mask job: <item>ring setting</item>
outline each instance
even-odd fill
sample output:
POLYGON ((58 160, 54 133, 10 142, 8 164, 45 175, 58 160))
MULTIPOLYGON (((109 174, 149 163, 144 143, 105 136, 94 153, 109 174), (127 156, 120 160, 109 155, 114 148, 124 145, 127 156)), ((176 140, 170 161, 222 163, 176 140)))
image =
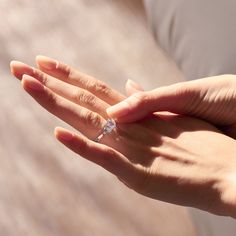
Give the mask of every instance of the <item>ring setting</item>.
POLYGON ((94 141, 99 143, 103 137, 107 134, 111 133, 116 127, 116 122, 112 119, 108 119, 106 123, 99 134, 97 136, 94 140, 94 141))

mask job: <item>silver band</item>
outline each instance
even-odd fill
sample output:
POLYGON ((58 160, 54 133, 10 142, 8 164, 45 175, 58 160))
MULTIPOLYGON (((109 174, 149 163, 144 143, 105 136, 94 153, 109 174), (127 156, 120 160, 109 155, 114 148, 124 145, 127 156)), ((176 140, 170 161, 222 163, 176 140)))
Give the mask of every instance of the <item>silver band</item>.
POLYGON ((112 119, 108 119, 106 123, 99 134, 97 136, 93 141, 98 142, 98 144, 105 135, 110 133, 116 128, 116 124, 114 120, 112 119))

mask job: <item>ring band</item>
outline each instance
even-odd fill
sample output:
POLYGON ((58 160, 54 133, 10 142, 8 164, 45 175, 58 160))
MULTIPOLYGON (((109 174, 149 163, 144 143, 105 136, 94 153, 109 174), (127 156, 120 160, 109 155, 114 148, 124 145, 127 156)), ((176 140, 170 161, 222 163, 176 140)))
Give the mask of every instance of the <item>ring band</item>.
POLYGON ((111 133, 116 127, 116 124, 114 120, 112 119, 108 119, 106 123, 99 134, 98 135, 93 141, 97 142, 99 143, 103 137, 107 134, 111 133))

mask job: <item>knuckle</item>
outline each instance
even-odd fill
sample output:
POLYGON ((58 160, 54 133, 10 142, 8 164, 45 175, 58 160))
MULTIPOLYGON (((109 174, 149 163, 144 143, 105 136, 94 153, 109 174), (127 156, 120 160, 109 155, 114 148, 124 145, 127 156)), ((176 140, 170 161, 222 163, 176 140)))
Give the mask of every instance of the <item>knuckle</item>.
POLYGON ((194 86, 191 83, 189 84, 186 83, 182 85, 180 84, 176 85, 176 86, 173 91, 173 94, 176 96, 181 96, 185 98, 186 97, 190 95, 192 95, 196 93, 197 94, 198 94, 196 90, 195 92, 194 86))
POLYGON ((47 105, 50 111, 54 111, 56 107, 57 101, 57 99, 54 93, 48 93, 46 101, 47 103, 47 105))
POLYGON ((116 151, 110 148, 109 147, 106 151, 108 157, 109 156, 108 160, 109 159, 113 159, 116 158, 117 154, 116 151))
POLYGON ((61 66, 63 70, 66 75, 67 78, 70 78, 72 74, 72 70, 70 66, 65 64, 61 64, 61 66))
POLYGON ((114 164, 115 159, 116 161, 117 153, 115 152, 116 151, 110 148, 108 148, 105 150, 106 154, 107 155, 104 155, 101 157, 103 164, 107 166, 107 167, 115 165, 114 164))
POLYGON ((110 89, 105 83, 99 82, 93 82, 91 86, 92 86, 95 93, 99 93, 104 95, 108 95, 110 93, 110 89))
POLYGON ((63 75, 64 78, 68 80, 72 78, 72 74, 73 72, 72 68, 68 65, 60 62, 57 62, 57 66, 56 67, 59 72, 63 75))
POLYGON ((70 71, 70 67, 66 64, 59 62, 57 64, 57 69, 59 69, 65 72, 69 73, 70 71))
POLYGON ((81 104, 82 102, 82 104, 93 105, 95 104, 95 97, 91 94, 87 92, 86 91, 81 89, 77 89, 75 92, 75 95, 74 96, 76 101, 81 104))
POLYGON ((91 125, 97 128, 101 128, 101 117, 99 117, 99 115, 91 111, 87 111, 85 115, 85 121, 86 125, 92 126, 91 125))
POLYGON ((43 84, 46 86, 48 85, 48 76, 44 73, 38 70, 34 70, 34 74, 37 79, 43 84))
POLYGON ((190 81, 186 82, 183 82, 171 85, 169 86, 170 90, 169 90, 172 95, 177 97, 181 97, 185 99, 189 98, 189 96, 194 96, 194 95, 198 96, 199 92, 199 89, 196 89, 200 86, 199 85, 198 83, 195 84, 194 82, 190 81))
POLYGON ((77 103, 81 103, 81 101, 83 96, 83 92, 80 88, 76 88, 78 89, 75 89, 73 95, 72 96, 77 103))

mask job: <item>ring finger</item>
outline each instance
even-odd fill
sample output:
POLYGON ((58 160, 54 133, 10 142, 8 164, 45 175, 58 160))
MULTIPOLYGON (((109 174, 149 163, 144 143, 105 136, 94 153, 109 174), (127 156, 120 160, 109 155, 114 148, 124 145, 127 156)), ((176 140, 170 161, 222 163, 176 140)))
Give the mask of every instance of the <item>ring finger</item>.
POLYGON ((26 74, 33 77, 38 80, 43 84, 54 92, 63 97, 71 101, 88 109, 98 113, 105 118, 107 118, 106 110, 109 106, 107 103, 100 99, 90 92, 84 89, 75 86, 64 82, 57 79, 39 70, 29 66, 23 63, 15 61, 11 62, 11 70, 14 76, 16 76, 20 81, 22 78, 23 74, 26 74))
POLYGON ((111 105, 113 105, 121 101, 125 98, 124 95, 113 89, 102 81, 99 80, 93 77, 83 73, 75 69, 68 65, 53 59, 43 56, 37 56, 36 59, 37 64, 40 70, 60 80, 65 82, 82 88, 93 93, 93 94, 107 103, 111 105))
POLYGON ((70 101, 64 98, 53 92, 53 91, 42 84, 34 78, 28 75, 24 75, 22 79, 22 84, 24 89, 41 105, 47 110, 51 113, 64 121, 91 139, 94 139, 96 135, 101 129, 105 123, 105 119, 97 113, 89 110, 70 101))

